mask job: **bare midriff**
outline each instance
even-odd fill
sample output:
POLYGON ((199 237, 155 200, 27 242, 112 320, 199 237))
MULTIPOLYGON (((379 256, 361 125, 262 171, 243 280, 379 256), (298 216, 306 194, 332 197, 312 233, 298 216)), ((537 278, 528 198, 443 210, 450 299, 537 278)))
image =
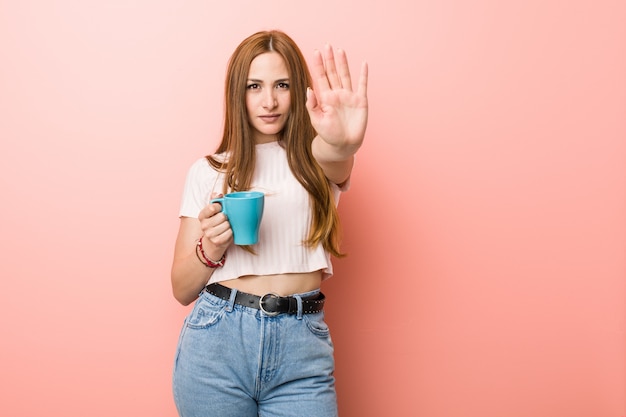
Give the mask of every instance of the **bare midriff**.
POLYGON ((250 275, 231 280, 223 281, 220 284, 240 291, 261 296, 266 294, 271 293, 281 296, 285 296, 303 293, 319 289, 322 281, 322 270, 305 273, 296 273, 269 275, 250 275))

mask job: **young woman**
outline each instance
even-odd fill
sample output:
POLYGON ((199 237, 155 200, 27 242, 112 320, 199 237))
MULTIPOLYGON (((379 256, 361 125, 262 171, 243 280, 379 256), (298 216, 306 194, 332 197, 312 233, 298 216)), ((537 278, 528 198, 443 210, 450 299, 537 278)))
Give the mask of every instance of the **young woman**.
POLYGON ((363 63, 357 85, 354 91, 345 52, 327 47, 314 53, 311 76, 301 52, 291 38, 279 31, 258 32, 243 41, 234 52, 228 66, 225 89, 225 120, 222 141, 214 155, 200 159, 190 168, 184 189, 179 233, 176 242, 171 278, 174 296, 182 305, 195 304, 182 329, 174 367, 174 397, 181 417, 213 416, 217 417, 288 416, 324 417, 337 415, 333 372, 334 366, 332 342, 323 315, 324 296, 320 291, 321 282, 332 275, 331 256, 340 256, 337 205, 340 192, 347 188, 355 154, 363 142, 367 121, 367 65, 363 63), (265 207, 257 244, 247 247, 235 246, 229 222, 218 203, 209 203, 210 199, 230 191, 257 190, 265 193, 265 207))

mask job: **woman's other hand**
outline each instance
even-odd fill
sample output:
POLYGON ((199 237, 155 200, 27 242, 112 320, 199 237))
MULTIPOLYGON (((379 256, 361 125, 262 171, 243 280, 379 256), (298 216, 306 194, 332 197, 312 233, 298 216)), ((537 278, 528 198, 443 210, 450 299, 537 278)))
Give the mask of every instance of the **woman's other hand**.
POLYGON ((368 112, 367 87, 368 77, 368 67, 365 61, 362 65, 356 91, 353 90, 351 76, 345 51, 339 50, 335 53, 330 45, 326 45, 323 52, 315 51, 312 67, 313 89, 307 90, 307 108, 313 126, 324 143, 332 147, 334 155, 324 155, 329 159, 339 160, 346 159, 355 154, 363 141, 367 124, 368 112))

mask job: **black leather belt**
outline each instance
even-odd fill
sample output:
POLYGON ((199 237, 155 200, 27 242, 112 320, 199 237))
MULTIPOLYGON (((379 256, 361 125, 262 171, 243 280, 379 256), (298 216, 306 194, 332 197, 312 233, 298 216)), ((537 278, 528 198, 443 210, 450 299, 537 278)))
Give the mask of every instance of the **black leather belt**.
MULTIPOLYGON (((296 298, 292 296, 283 297, 270 293, 260 296, 237 291, 234 302, 239 305, 252 308, 259 309, 269 316, 274 316, 282 313, 289 314, 298 314, 298 303, 296 298)), ((308 297, 302 298, 302 314, 308 314, 322 312, 325 300, 325 295, 321 293, 308 297)), ((205 287, 206 292, 224 300, 230 300, 232 290, 218 283, 213 283, 205 287)))

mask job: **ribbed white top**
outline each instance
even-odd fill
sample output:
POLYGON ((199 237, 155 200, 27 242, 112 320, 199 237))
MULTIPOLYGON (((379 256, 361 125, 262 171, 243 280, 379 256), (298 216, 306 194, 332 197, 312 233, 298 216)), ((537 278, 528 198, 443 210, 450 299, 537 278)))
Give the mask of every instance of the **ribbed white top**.
MULTIPOLYGON (((285 150, 276 142, 256 145, 256 165, 251 189, 265 193, 265 205, 259 233, 259 242, 252 247, 257 254, 252 254, 233 244, 227 251, 227 259, 224 266, 215 270, 209 282, 218 282, 248 275, 265 275, 285 273, 298 273, 322 270, 324 280, 332 275, 332 264, 329 255, 320 244, 314 248, 307 248, 302 242, 308 235, 310 224, 309 194, 295 178, 289 169, 285 150)), ((197 218, 200 211, 208 202, 213 191, 221 194, 224 176, 213 169, 205 158, 201 158, 193 164, 189 170, 184 189, 180 212, 180 216, 197 218)), ((347 184, 341 188, 334 186, 335 200, 338 204, 340 192, 347 189, 347 184)))

